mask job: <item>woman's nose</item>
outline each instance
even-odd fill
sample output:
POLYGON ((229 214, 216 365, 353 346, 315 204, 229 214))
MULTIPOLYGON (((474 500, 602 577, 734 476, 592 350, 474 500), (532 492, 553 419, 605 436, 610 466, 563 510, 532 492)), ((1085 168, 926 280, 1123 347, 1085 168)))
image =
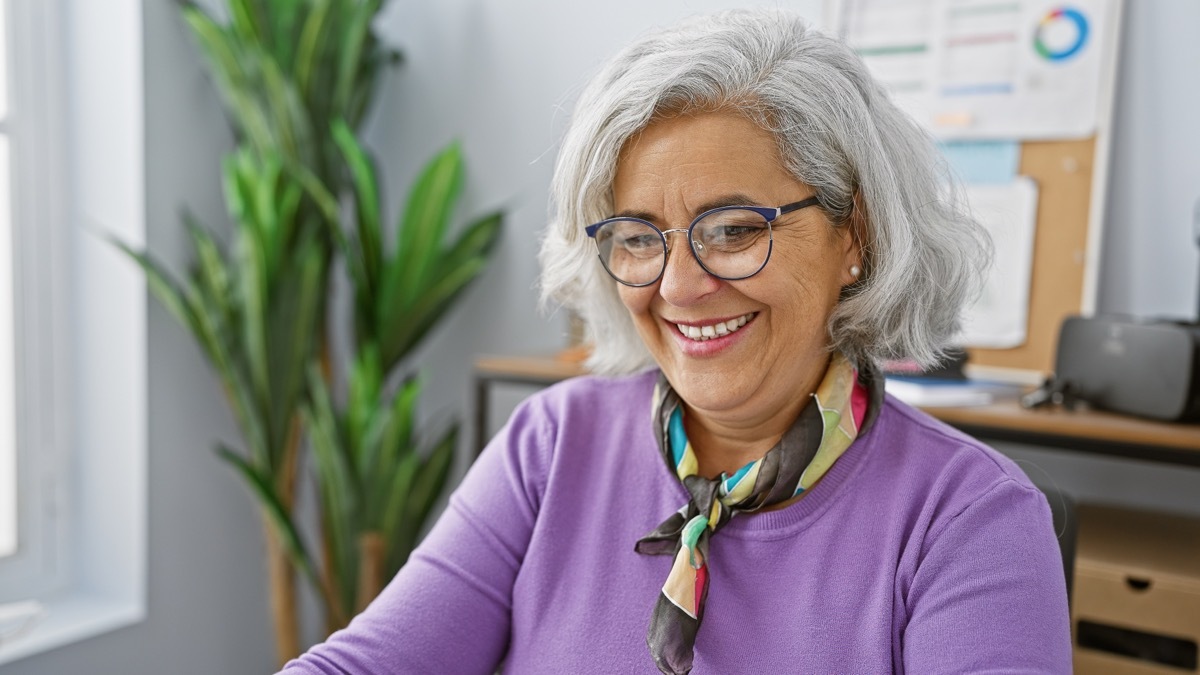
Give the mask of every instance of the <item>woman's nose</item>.
POLYGON ((659 293, 668 303, 678 306, 687 306, 700 300, 720 287, 721 280, 707 272, 698 262, 689 246, 687 230, 668 233, 668 251, 666 264, 659 286, 659 293))

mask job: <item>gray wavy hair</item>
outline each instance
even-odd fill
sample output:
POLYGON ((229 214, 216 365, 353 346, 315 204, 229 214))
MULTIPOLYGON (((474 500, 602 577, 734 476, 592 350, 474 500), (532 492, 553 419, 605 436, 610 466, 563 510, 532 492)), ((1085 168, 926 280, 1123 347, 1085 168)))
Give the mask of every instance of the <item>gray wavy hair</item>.
POLYGON ((787 168, 798 180, 814 188, 821 206, 835 227, 853 227, 863 249, 864 276, 846 289, 827 326, 832 346, 859 363, 906 357, 926 366, 937 362, 959 328, 962 306, 976 296, 990 260, 991 240, 969 213, 942 156, 927 133, 895 105, 852 50, 838 40, 811 29, 800 16, 776 10, 735 10, 697 17, 640 38, 607 63, 581 94, 559 154, 551 187, 552 220, 540 249, 542 302, 558 302, 581 315, 594 348, 587 366, 597 373, 631 373, 653 362, 583 228, 612 215, 612 186, 619 154, 626 141, 658 117, 708 110, 737 110, 775 136, 787 168))

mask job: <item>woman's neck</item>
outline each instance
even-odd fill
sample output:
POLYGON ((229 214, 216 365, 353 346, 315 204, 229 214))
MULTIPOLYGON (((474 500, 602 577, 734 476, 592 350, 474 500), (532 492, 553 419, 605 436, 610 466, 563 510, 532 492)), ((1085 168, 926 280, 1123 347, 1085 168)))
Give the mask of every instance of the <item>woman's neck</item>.
POLYGON ((779 407, 769 413, 750 417, 711 414, 688 407, 684 416, 685 430, 697 458, 699 475, 712 479, 723 473, 732 474, 748 463, 763 457, 782 437, 791 427, 808 401, 809 396, 798 396, 788 405, 779 407))
POLYGON ((703 410, 685 402, 684 422, 686 433, 697 459, 699 476, 716 479, 721 473, 732 474, 747 464, 764 456, 792 426, 826 375, 831 360, 828 356, 801 381, 797 381, 794 388, 762 388, 749 398, 730 408, 722 410, 703 410))

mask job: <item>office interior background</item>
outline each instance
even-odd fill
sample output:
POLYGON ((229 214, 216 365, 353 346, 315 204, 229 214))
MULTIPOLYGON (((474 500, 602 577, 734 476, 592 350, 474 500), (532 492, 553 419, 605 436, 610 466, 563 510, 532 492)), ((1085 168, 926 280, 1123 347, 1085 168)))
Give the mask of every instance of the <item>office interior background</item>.
MULTIPOLYGON (((422 163, 448 139, 460 138, 467 162, 466 197, 459 210, 464 217, 500 205, 509 211, 505 231, 488 271, 414 359, 426 378, 423 414, 470 416, 472 355, 550 353, 567 345, 566 313, 543 314, 537 309, 536 253, 547 210, 547 191, 559 139, 581 86, 604 58, 640 32, 696 12, 751 4, 789 7, 819 17, 820 0, 764 3, 708 0, 557 2, 550 0, 391 0, 376 28, 383 39, 404 51, 404 64, 386 73, 379 104, 366 124, 366 141, 381 162, 391 214, 422 163)), ((238 437, 215 380, 192 340, 159 305, 148 303, 145 330, 146 411, 146 609, 143 621, 0 666, 9 675, 77 673, 270 673, 274 658, 263 565, 261 528, 253 498, 211 451, 214 439, 238 437)), ((1193 219, 1200 206, 1200 46, 1200 4, 1190 0, 1141 0, 1124 5, 1097 310, 1103 312, 1196 320, 1200 266, 1193 219)), ((185 206, 206 223, 225 223, 218 168, 233 139, 195 45, 171 0, 62 0, 68 30, 87 32, 80 22, 105 21, 102 39, 122 47, 113 67, 133 67, 133 72, 112 75, 140 87, 142 145, 113 149, 115 153, 138 153, 147 246, 166 261, 182 267, 189 249, 178 215, 185 206)), ((1039 483, 1049 480, 1077 499, 1200 515, 1200 471, 1001 443, 1039 483)), ((106 86, 102 63, 67 73, 106 86)), ((457 471, 465 470, 470 452, 464 442, 457 471)))

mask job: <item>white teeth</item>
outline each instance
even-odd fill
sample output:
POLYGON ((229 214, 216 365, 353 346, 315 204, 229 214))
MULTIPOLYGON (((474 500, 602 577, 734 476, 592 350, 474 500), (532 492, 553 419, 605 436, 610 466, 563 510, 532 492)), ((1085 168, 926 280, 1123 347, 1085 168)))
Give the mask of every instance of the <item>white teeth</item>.
POLYGON ((694 326, 682 324, 676 324, 681 334, 693 340, 703 341, 735 332, 743 326, 753 317, 753 312, 734 319, 710 325, 700 326, 694 326))

